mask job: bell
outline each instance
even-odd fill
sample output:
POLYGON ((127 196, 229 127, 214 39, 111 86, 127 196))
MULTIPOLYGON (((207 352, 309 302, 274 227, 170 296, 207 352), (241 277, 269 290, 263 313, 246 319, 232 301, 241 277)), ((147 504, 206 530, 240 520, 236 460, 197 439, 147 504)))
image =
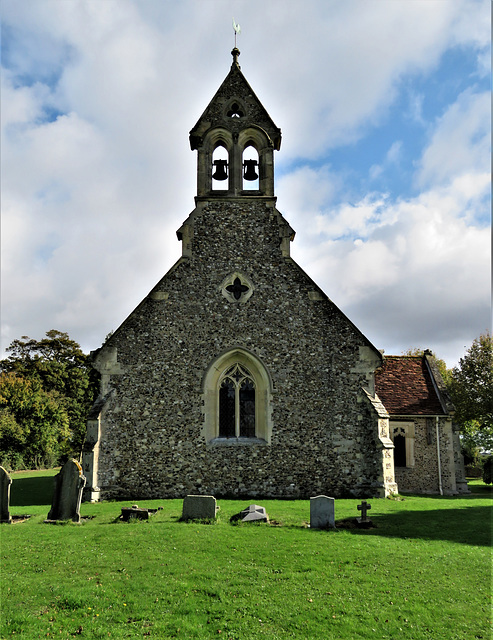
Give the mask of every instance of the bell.
POLYGON ((244 179, 248 181, 253 181, 257 179, 258 175, 256 171, 258 164, 257 160, 245 160, 243 164, 244 168, 244 179))
POLYGON ((219 181, 226 180, 228 176, 227 171, 227 160, 216 160, 212 163, 215 169, 212 175, 212 178, 219 181))

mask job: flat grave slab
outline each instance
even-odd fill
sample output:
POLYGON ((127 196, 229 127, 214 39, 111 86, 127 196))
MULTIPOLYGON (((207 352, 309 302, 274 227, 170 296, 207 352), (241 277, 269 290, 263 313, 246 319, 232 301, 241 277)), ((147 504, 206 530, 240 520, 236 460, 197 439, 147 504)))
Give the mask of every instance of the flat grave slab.
POLYGON ((130 507, 123 507, 121 510, 120 520, 127 522, 133 519, 148 520, 150 516, 155 514, 157 511, 162 509, 162 507, 158 508, 139 508, 138 505, 133 505, 130 507))

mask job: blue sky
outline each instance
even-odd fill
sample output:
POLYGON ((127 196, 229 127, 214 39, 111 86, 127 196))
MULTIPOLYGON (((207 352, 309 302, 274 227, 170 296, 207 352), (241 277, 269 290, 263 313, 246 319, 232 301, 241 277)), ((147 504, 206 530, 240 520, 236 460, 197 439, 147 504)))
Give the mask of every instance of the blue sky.
POLYGON ((490 327, 490 2, 484 0, 212 0, 2 0, 2 349, 21 334, 39 338, 52 327, 67 332, 87 350, 98 348, 107 334, 118 326, 181 254, 175 233, 194 205, 196 159, 188 144, 188 133, 230 69, 233 41, 232 16, 242 26, 238 41, 242 71, 284 136, 275 158, 277 206, 297 232, 291 255, 377 347, 396 355, 411 347, 431 348, 453 366, 473 339, 490 327))

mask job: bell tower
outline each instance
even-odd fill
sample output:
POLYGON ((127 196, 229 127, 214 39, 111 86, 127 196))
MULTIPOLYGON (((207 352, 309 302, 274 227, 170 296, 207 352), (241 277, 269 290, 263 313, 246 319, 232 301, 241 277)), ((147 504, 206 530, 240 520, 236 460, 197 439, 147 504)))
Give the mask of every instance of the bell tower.
POLYGON ((281 139, 281 131, 274 123, 248 83, 242 73, 238 60, 240 52, 236 47, 232 50, 233 62, 229 73, 190 133, 191 150, 197 150, 197 198, 213 198, 274 197, 274 169, 273 152, 280 149, 281 139))

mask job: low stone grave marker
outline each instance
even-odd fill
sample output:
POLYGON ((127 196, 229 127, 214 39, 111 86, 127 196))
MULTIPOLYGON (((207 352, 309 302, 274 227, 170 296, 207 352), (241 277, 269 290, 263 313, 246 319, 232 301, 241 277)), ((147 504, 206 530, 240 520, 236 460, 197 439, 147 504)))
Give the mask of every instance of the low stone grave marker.
POLYGON ((10 515, 9 509, 10 501, 10 491, 12 480, 10 476, 6 470, 2 467, 0 467, 0 523, 12 523, 12 519, 10 515))
POLYGON ((80 522, 80 508, 82 493, 86 480, 82 473, 82 468, 76 460, 69 460, 55 477, 55 487, 52 502, 52 506, 47 518, 46 523, 68 520, 75 522, 80 522))
POLYGON ((264 507, 255 504, 251 504, 239 513, 234 515, 230 518, 230 522, 234 522, 240 520, 243 522, 269 522, 269 518, 264 507))
POLYGON ((335 528, 335 508, 334 504, 335 502, 334 498, 322 495, 310 498, 310 528, 320 529, 335 528))
POLYGON ((367 517, 367 512, 371 509, 371 505, 365 501, 362 501, 361 505, 357 505, 357 509, 361 512, 361 517, 356 518, 356 522, 359 527, 365 528, 369 528, 373 526, 371 519, 367 517))
POLYGON ((181 520, 215 519, 217 510, 218 510, 215 497, 202 495, 189 495, 185 497, 183 504, 183 508, 181 520))
POLYGON ((130 507, 123 507, 121 510, 121 514, 120 519, 127 522, 132 519, 148 520, 150 515, 154 515, 157 511, 162 509, 162 507, 156 508, 139 508, 138 505, 133 505, 130 507))

